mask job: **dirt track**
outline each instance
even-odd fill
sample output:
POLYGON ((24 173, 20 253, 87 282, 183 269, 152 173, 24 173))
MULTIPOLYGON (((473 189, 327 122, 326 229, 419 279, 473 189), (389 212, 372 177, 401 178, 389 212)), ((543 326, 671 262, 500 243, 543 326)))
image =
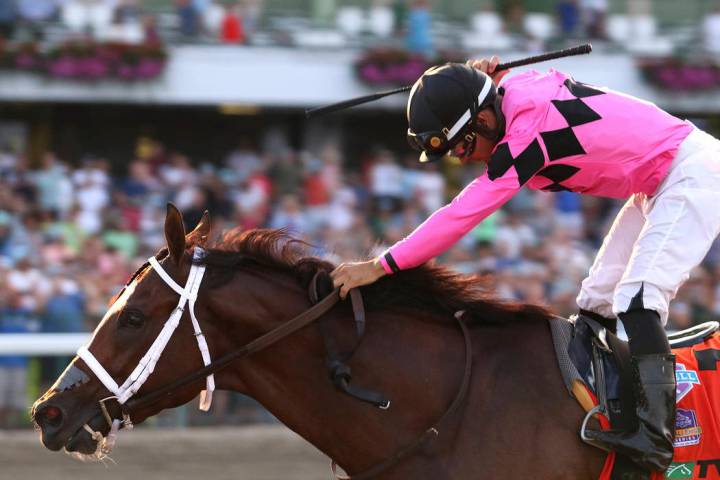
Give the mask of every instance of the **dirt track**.
POLYGON ((254 426, 253 427, 186 429, 137 429, 131 432, 121 432, 116 449, 112 456, 116 464, 81 463, 62 453, 51 452, 42 447, 36 433, 27 431, 0 431, 0 479, 5 480, 218 480, 330 480, 329 461, 318 451, 283 426, 254 426))

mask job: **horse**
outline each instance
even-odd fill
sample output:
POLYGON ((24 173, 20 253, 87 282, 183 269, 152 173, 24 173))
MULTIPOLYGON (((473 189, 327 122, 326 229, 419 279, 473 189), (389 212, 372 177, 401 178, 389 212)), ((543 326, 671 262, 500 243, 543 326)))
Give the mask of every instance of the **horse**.
MULTIPOLYGON (((210 363, 284 326, 313 307, 306 290, 314 277, 326 278, 334 265, 307 254, 307 246, 282 230, 232 230, 216 242, 209 242, 210 224, 207 212, 194 230, 186 234, 181 213, 169 204, 164 227, 167 246, 135 273, 122 292, 114 298, 95 331, 85 353, 75 357, 58 381, 34 403, 31 413, 46 448, 90 455, 98 451, 98 444, 116 435, 119 426, 139 423, 165 409, 187 404, 201 392, 210 395, 214 386, 253 397, 284 424, 328 456, 352 478, 402 479, 517 478, 587 480, 598 478, 607 454, 582 443, 577 431, 585 413, 564 387, 552 346, 548 320, 550 312, 540 307, 500 301, 491 297, 476 279, 433 264, 403 271, 361 289, 367 320, 364 338, 349 361, 355 382, 383 393, 392 403, 384 410, 340 392, 327 377, 324 342, 315 322, 305 320, 303 327, 240 359, 230 358, 221 369, 212 369, 210 363), (146 366, 137 399, 148 393, 151 401, 139 401, 129 414, 117 396, 128 393, 114 384, 132 375, 145 351, 152 350, 167 321, 177 311, 177 328, 154 365, 146 366), (462 403, 434 432, 430 440, 398 455, 449 407, 462 381, 466 344, 453 316, 463 310, 472 351, 472 375, 462 403), (205 272, 194 296, 181 289, 201 266, 205 272), (190 298, 190 311, 178 307, 178 293, 190 298), (371 475, 361 473, 390 459, 396 459, 371 475), (200 336, 206 341, 206 353, 198 348, 200 336)), ((319 315, 341 348, 355 343, 354 309, 347 300, 329 304, 319 315)))

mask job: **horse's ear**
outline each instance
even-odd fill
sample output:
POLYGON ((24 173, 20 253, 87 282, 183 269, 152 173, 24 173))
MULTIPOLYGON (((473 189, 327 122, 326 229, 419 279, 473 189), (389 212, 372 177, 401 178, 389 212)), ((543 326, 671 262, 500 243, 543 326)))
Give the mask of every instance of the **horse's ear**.
POLYGON ((168 202, 164 230, 166 240, 169 253, 172 260, 178 265, 182 259, 185 248, 185 230, 181 213, 174 204, 168 202))
POLYGON ((186 235, 186 246, 191 246, 198 245, 202 247, 205 245, 211 230, 211 222, 209 213, 206 209, 199 222, 193 231, 186 235))

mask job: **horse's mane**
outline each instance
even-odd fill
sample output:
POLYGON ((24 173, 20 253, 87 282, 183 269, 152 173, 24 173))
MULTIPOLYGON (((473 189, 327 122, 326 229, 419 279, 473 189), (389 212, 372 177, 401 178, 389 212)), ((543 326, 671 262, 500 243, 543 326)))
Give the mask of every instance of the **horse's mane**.
MULTIPOLYGON (((445 267, 429 263, 419 267, 402 271, 396 274, 384 277, 373 284, 361 288, 367 310, 387 309, 430 313, 445 316, 464 310, 474 319, 474 323, 503 323, 510 320, 547 319, 551 314, 543 307, 499 300, 488 293, 485 280, 477 276, 459 274, 445 267)), ((240 267, 252 264, 293 274, 305 288, 317 271, 329 273, 335 267, 331 263, 312 256, 308 252, 310 245, 282 230, 258 229, 244 231, 234 228, 208 250, 201 262, 217 271, 231 272, 240 267)))

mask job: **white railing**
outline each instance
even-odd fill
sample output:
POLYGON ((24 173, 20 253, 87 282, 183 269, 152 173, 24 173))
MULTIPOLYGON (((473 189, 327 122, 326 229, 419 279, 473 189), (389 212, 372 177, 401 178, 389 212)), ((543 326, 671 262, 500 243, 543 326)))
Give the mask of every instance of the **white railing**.
POLYGON ((17 355, 40 356, 69 355, 74 355, 78 347, 88 342, 91 335, 90 333, 43 333, 41 334, 0 334, 0 355, 17 355))

